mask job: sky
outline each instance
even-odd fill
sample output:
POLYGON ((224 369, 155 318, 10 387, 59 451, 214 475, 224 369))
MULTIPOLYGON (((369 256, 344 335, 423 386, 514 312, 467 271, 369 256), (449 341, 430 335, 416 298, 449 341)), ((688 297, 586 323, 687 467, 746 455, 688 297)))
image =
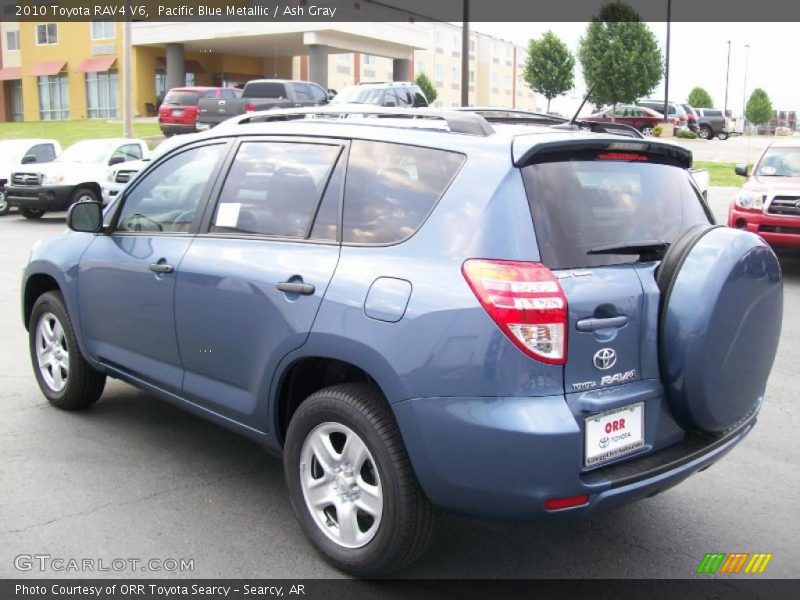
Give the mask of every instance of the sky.
MULTIPOLYGON (((670 101, 685 101, 691 89, 698 85, 705 88, 710 94, 717 108, 724 108, 726 69, 728 50, 727 40, 731 41, 730 75, 728 90, 728 108, 733 110, 734 116, 742 114, 746 62, 746 93, 748 97, 754 88, 761 87, 769 94, 774 109, 800 111, 800 23, 697 23, 683 22, 671 24, 670 79, 670 101)), ((549 28, 564 41, 575 55, 581 38, 587 27, 586 23, 476 23, 471 24, 474 30, 525 45, 533 37, 538 37, 549 28)), ((553 100, 551 110, 567 113, 575 110, 586 91, 577 59, 575 92, 553 100)), ((658 39, 663 53, 666 47, 666 23, 648 23, 658 39)), ((663 81, 651 97, 663 98, 663 81)))

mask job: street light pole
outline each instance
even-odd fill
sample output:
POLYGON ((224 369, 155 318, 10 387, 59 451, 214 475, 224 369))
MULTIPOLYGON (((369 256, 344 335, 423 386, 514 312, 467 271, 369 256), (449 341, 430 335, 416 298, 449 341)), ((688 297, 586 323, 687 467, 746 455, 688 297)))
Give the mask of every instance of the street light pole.
POLYGON ((670 45, 671 23, 671 0, 667 0, 667 24, 666 47, 665 81, 665 91, 663 117, 663 122, 667 124, 668 120, 669 85, 670 63, 670 45))
POLYGON ((728 103, 729 76, 730 66, 731 41, 732 40, 727 40, 728 48, 727 61, 726 74, 725 95, 724 110, 724 116, 727 117, 728 103))
MULTIPOLYGON (((744 72, 743 95, 743 116, 745 116, 746 110, 746 101, 747 79, 747 75, 750 45, 745 44, 745 65, 744 72)), ((745 124, 746 122, 746 116, 745 118, 745 124)))

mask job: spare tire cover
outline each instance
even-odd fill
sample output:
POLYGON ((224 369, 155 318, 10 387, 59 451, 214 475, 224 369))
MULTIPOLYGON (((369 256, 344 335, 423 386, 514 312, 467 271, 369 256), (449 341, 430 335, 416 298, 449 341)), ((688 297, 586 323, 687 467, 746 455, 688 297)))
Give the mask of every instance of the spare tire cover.
POLYGON ((778 346, 782 317, 783 296, 780 264, 770 247, 757 235, 739 230, 721 227, 709 227, 703 231, 691 230, 685 235, 695 238, 688 244, 675 243, 682 257, 667 256, 673 267, 668 281, 659 280, 662 290, 659 351, 662 378, 669 404, 676 419, 684 426, 714 432, 726 430, 751 414, 763 396, 778 346))

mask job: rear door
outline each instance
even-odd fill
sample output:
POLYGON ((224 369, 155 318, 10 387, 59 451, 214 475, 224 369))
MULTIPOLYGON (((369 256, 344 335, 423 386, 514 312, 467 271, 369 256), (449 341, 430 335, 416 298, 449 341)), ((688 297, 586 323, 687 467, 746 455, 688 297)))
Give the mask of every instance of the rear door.
POLYGON ((636 152, 611 152, 604 148, 545 156, 542 161, 522 168, 542 261, 557 274, 569 306, 568 357, 564 373, 565 392, 569 393, 607 388, 644 379, 659 378, 656 325, 658 294, 653 285, 653 271, 660 254, 654 249, 641 254, 620 247, 632 244, 671 243, 693 225, 710 221, 685 169, 658 163, 659 158, 636 152))
POLYGON ((186 370, 183 386, 184 394, 196 403, 225 416, 258 429, 264 429, 269 384, 277 364, 286 354, 304 344, 339 258, 339 209, 347 144, 340 140, 249 138, 240 142, 221 181, 216 205, 211 205, 202 230, 184 257, 177 274, 176 297, 176 325, 180 351, 186 370))

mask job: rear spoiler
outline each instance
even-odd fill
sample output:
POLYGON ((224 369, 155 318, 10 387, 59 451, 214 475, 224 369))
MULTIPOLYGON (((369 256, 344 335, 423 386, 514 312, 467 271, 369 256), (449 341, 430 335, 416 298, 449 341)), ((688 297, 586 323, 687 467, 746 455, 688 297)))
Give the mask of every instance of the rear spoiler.
POLYGON ((515 166, 522 167, 537 163, 572 160, 578 158, 595 156, 602 152, 618 154, 620 160, 634 160, 638 157, 646 157, 657 163, 668 164, 688 169, 692 166, 692 154, 690 150, 668 143, 653 141, 647 138, 639 140, 622 140, 618 138, 597 138, 586 137, 539 142, 525 135, 526 139, 518 138, 514 140, 512 154, 515 166), (525 141, 534 143, 529 145, 525 141))

